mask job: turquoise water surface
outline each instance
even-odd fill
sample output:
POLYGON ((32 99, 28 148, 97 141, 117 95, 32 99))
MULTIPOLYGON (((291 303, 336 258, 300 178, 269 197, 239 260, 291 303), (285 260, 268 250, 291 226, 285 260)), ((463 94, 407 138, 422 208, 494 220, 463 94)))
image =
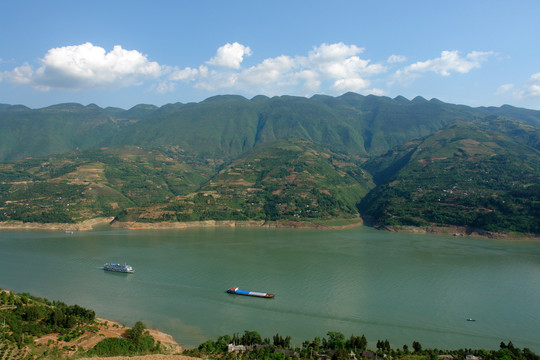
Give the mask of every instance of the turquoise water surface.
POLYGON ((441 349, 482 348, 496 349, 502 340, 540 353, 540 242, 514 242, 456 237, 391 233, 361 227, 355 229, 332 231, 283 229, 223 228, 151 231, 109 230, 73 233, 32 231, 0 231, 0 287, 94 309, 98 315, 130 325, 139 320, 170 334, 182 345, 195 346, 211 337, 256 329, 264 338, 277 334, 290 335, 298 347, 306 339, 325 336, 327 331, 341 331, 345 336, 365 334, 373 348, 377 340, 388 339, 394 349, 418 340, 424 347, 436 347, 441 349), (274 300, 231 295, 224 292, 231 287, 277 294, 274 300), (134 267, 135 274, 108 273, 101 269, 105 262, 126 262, 134 267))

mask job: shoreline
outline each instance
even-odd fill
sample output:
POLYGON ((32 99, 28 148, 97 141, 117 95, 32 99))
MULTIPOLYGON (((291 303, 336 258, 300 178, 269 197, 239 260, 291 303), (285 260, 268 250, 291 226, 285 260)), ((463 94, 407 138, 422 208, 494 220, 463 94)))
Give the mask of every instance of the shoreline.
POLYGON ((208 228, 278 228, 332 230, 341 230, 363 226, 368 226, 381 231, 426 234, 435 234, 453 236, 463 236, 479 238, 502 240, 521 240, 540 241, 540 234, 527 234, 507 232, 495 232, 464 226, 455 226, 451 225, 443 226, 430 225, 421 227, 398 225, 367 225, 362 218, 350 219, 340 219, 343 224, 333 225, 331 220, 319 223, 284 220, 278 221, 252 220, 239 221, 233 220, 210 220, 186 222, 157 222, 153 223, 129 221, 125 222, 117 221, 114 217, 93 218, 79 223, 25 223, 18 221, 0 222, 0 230, 43 230, 72 232, 73 231, 92 231, 101 226, 117 229, 134 230, 158 230, 181 229, 208 228))
POLYGON ((19 221, 0 222, 0 230, 52 230, 75 231, 89 231, 94 230, 95 226, 109 225, 114 219, 114 217, 104 217, 102 218, 95 218, 86 220, 82 222, 76 223, 32 223, 28 222, 26 223, 19 221))
POLYGON ((153 229, 157 230, 164 229, 178 229, 201 228, 227 227, 232 228, 285 228, 308 229, 343 229, 365 225, 361 218, 346 220, 347 223, 343 225, 335 225, 310 222, 280 221, 250 220, 241 221, 229 220, 210 220, 187 222, 164 222, 150 223, 113 221, 110 225, 113 228, 118 228, 132 230, 144 230, 153 229))
POLYGON ((128 221, 126 222, 118 221, 113 217, 107 218, 97 218, 91 219, 78 223, 25 223, 18 221, 0 222, 0 230, 47 230, 76 231, 94 231, 96 227, 105 226, 112 228, 131 230, 158 230, 175 229, 208 228, 220 227, 239 228, 257 227, 264 228, 287 228, 310 229, 343 229, 365 225, 361 218, 346 220, 344 225, 332 225, 331 220, 328 224, 309 222, 281 221, 247 220, 245 221, 225 220, 210 220, 186 222, 142 222, 128 221))
POLYGON ((420 227, 400 225, 392 225, 388 226, 375 226, 374 228, 384 231, 408 233, 445 235, 459 237, 468 237, 488 239, 499 240, 515 240, 540 241, 540 235, 536 234, 515 233, 509 232, 495 232, 464 226, 456 226, 452 225, 442 226, 424 226, 420 227))

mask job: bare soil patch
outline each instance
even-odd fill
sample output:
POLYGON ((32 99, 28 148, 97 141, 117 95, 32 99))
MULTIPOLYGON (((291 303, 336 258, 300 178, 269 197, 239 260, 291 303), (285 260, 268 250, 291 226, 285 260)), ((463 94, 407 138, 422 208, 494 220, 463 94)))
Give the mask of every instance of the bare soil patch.
MULTIPOLYGON (((47 345, 51 347, 68 348, 76 349, 80 347, 85 350, 92 348, 101 341, 106 338, 118 338, 123 337, 125 333, 129 328, 115 321, 98 318, 96 319, 98 331, 88 331, 76 339, 68 342, 58 340, 58 334, 49 334, 34 341, 37 344, 47 345)), ((161 332, 155 329, 147 329, 150 335, 154 338, 156 342, 159 341, 165 349, 166 352, 170 354, 178 354, 182 352, 181 346, 169 335, 161 332)))

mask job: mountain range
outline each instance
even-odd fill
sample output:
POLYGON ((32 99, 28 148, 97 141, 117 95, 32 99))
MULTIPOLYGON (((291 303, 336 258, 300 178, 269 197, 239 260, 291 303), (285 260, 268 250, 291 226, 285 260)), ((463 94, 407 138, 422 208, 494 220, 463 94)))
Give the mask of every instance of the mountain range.
POLYGON ((493 231, 540 233, 540 111, 505 106, 475 108, 416 97, 412 100, 348 93, 338 97, 318 95, 308 98, 286 96, 274 97, 257 96, 251 99, 230 95, 213 97, 198 103, 179 103, 162 106, 138 105, 128 110, 76 104, 62 104, 34 110, 20 105, 0 105, 0 221, 74 222, 98 216, 115 216, 118 220, 146 222, 207 220, 320 221, 367 218, 380 225, 436 226, 441 225, 467 226, 493 231))

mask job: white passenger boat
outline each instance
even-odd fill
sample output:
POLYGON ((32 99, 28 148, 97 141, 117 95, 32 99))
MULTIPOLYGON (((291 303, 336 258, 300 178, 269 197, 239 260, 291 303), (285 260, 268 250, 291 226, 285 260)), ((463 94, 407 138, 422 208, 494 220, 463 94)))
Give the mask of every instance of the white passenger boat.
POLYGON ((124 273, 134 273, 132 266, 125 264, 120 264, 108 263, 104 265, 103 269, 107 271, 121 272, 124 273))

